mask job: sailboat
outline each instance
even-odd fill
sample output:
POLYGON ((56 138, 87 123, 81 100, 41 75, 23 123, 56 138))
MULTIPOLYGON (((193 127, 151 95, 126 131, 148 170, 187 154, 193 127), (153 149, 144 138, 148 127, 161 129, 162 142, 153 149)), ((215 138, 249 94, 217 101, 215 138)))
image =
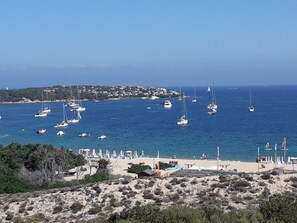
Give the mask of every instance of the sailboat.
MULTIPOLYGON (((50 113, 51 111, 50 104, 48 103, 43 103, 43 107, 42 111, 46 113, 50 113)), ((48 100, 48 93, 46 90, 46 100, 48 100)), ((42 95, 43 97, 43 94, 42 95)))
POLYGON ((179 93, 178 100, 182 100, 182 98, 181 87, 179 87, 179 93))
POLYGON ((213 81, 213 86, 211 90, 213 91, 211 91, 212 93, 212 99, 211 103, 206 107, 209 109, 208 113, 209 115, 213 115, 217 113, 217 109, 218 107, 216 103, 216 99, 215 92, 214 83, 213 81))
POLYGON ((196 103, 197 101, 196 94, 196 90, 194 86, 194 98, 192 99, 192 103, 196 103))
POLYGON ((254 106, 252 104, 251 92, 251 88, 250 90, 250 103, 249 110, 250 112, 254 112, 255 110, 254 106))
POLYGON ((79 89, 77 85, 77 95, 78 99, 77 97, 77 102, 75 107, 72 107, 71 111, 81 112, 86 110, 86 108, 82 106, 81 99, 80 101, 79 89))
POLYGON ((70 120, 68 120, 68 123, 73 124, 74 124, 78 123, 81 119, 80 112, 76 111, 74 111, 74 118, 70 120))
POLYGON ((183 101, 184 111, 183 115, 178 119, 177 124, 178 125, 179 125, 183 126, 188 124, 187 110, 186 107, 185 97, 183 97, 183 101))
POLYGON ((56 128, 63 128, 68 126, 67 119, 67 113, 65 111, 65 106, 63 103, 62 107, 63 105, 63 121, 61 123, 54 126, 56 128))
POLYGON ((43 90, 42 92, 42 96, 41 109, 38 113, 34 115, 36 118, 46 117, 48 114, 49 113, 48 110, 45 110, 44 107, 43 90))

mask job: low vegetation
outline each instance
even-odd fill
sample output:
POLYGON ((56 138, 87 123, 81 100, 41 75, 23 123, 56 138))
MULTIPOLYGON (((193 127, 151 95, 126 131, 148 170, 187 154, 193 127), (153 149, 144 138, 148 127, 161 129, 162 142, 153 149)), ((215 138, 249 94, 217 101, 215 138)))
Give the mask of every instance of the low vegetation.
POLYGON ((63 179, 63 172, 68 170, 85 164, 86 160, 80 155, 75 154, 71 151, 62 149, 55 149, 52 145, 32 144, 25 145, 17 144, 11 144, 5 147, 0 144, 0 193, 13 193, 31 191, 39 189, 60 187, 61 186, 68 186, 63 179))
POLYGON ((141 206, 136 206, 133 208, 118 213, 112 214, 106 222, 137 223, 186 223, 235 223, 242 222, 265 223, 276 223, 280 222, 287 223, 292 223, 296 222, 297 216, 297 201, 289 198, 280 196, 270 198, 269 201, 261 203, 257 209, 233 210, 229 212, 224 212, 223 210, 209 206, 203 206, 195 208, 184 206, 173 206, 163 210, 156 206, 149 205, 141 206))
POLYGON ((149 165, 137 164, 133 164, 132 166, 128 168, 128 172, 131 173, 136 173, 136 174, 148 169, 152 169, 151 168, 149 165))

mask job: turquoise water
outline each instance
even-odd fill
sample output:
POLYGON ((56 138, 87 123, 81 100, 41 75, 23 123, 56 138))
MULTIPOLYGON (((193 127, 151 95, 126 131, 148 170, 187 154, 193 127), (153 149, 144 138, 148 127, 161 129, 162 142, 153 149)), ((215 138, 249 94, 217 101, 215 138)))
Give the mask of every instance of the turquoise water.
MULTIPOLYGON (((204 152, 210 160, 216 158, 216 147, 220 147, 222 159, 249 161, 254 161, 257 154, 257 146, 261 147, 261 155, 274 155, 274 150, 268 152, 264 150, 267 142, 273 147, 276 142, 279 146, 279 155, 281 155, 280 147, 284 136, 287 138, 288 155, 297 156, 297 86, 281 87, 251 87, 253 103, 255 107, 255 113, 248 112, 250 87, 216 87, 217 103, 219 107, 217 115, 211 116, 207 115, 207 106, 211 99, 210 93, 206 91, 206 87, 197 87, 196 92, 198 99, 198 103, 192 103, 191 98, 187 98, 186 102, 189 119, 189 125, 182 127, 177 125, 176 121, 182 114, 183 107, 182 102, 172 98, 173 105, 172 109, 164 109, 161 103, 164 99, 153 100, 129 99, 115 101, 89 102, 84 102, 83 106, 88 110, 82 113, 82 119, 80 123, 72 125, 65 129, 65 136, 61 137, 56 136, 58 129, 52 127, 62 120, 62 103, 51 103, 52 112, 45 118, 34 118, 34 114, 40 109, 41 104, 10 104, 0 105, 0 143, 5 145, 13 142, 22 143, 50 143, 57 147, 63 147, 75 150, 82 148, 98 149, 121 150, 143 150, 147 156, 156 156, 159 149, 161 157, 168 157, 176 155, 177 158, 189 158, 198 157, 204 152), (46 128, 47 132, 43 135, 36 134, 37 129, 46 128), (89 133, 90 137, 80 138, 78 135, 84 132, 89 133), (101 135, 108 135, 106 140, 96 139, 101 135)), ((193 96, 193 88, 181 88, 189 96, 193 96)), ((68 117, 72 119, 72 115, 68 109, 68 117)))

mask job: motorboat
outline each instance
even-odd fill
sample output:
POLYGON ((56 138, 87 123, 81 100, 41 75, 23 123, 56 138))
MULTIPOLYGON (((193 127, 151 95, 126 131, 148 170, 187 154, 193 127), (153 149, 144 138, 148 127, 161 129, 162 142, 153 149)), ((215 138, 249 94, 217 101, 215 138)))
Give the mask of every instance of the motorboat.
POLYGON ((98 139, 102 139, 100 140, 105 139, 108 137, 106 135, 102 135, 98 137, 98 139))
POLYGON ((63 131, 58 131, 57 134, 57 136, 62 136, 66 133, 63 131))
POLYGON ((82 133, 78 136, 81 137, 87 137, 89 135, 86 133, 82 133))
POLYGON ((254 112, 255 110, 254 106, 252 104, 252 99, 251 92, 251 88, 250 90, 250 101, 249 112, 254 112))
POLYGON ((164 106, 164 108, 172 108, 172 104, 170 100, 165 100, 163 104, 164 106))
POLYGON ((44 134, 46 131, 46 129, 41 129, 36 132, 38 134, 44 134))

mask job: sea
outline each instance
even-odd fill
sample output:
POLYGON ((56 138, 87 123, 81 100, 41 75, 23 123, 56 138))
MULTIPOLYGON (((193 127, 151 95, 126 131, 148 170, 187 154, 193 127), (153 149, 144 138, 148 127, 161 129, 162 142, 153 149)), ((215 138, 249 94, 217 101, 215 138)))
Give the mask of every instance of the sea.
MULTIPOLYGON (((187 97, 185 101, 189 122, 187 126, 179 126, 176 122, 184 113, 183 101, 176 98, 169 98, 173 104, 172 109, 165 109, 162 104, 164 98, 154 100, 142 99, 127 99, 99 101, 86 101, 82 102, 87 111, 81 112, 82 120, 76 124, 71 124, 63 130, 65 135, 60 137, 55 134, 60 130, 52 127, 62 121, 63 102, 50 103, 52 111, 46 118, 35 118, 34 116, 41 108, 41 104, 0 104, 0 144, 5 145, 12 143, 30 144, 34 143, 51 144, 57 148, 61 147, 75 151, 84 148, 106 151, 106 150, 120 152, 120 150, 144 151, 144 155, 151 157, 156 157, 159 151, 160 157, 169 157, 198 159, 203 152, 210 159, 216 159, 218 146, 220 150, 220 158, 224 160, 245 161, 255 161, 259 147, 260 155, 267 156, 274 156, 276 143, 278 156, 283 156, 282 143, 285 136, 286 140, 286 156, 297 156, 297 86, 240 86, 236 87, 218 86, 215 91, 218 108, 217 114, 209 117, 207 107, 211 100, 211 93, 207 91, 207 87, 195 87, 197 103, 191 103, 194 96, 194 87, 181 87, 182 91, 187 97), (250 103, 250 90, 253 104, 255 108, 255 112, 249 112, 248 107, 250 103), (43 128, 47 130, 45 134, 40 135, 35 132, 43 128), (107 139, 101 140, 97 138, 102 135, 106 135, 107 139), (88 137, 78 137, 82 133, 87 133, 88 137), (267 142, 272 150, 266 150, 267 142)), ((67 108, 68 118, 73 118, 72 112, 67 108)), ((178 91, 180 88, 169 88, 178 91)))

